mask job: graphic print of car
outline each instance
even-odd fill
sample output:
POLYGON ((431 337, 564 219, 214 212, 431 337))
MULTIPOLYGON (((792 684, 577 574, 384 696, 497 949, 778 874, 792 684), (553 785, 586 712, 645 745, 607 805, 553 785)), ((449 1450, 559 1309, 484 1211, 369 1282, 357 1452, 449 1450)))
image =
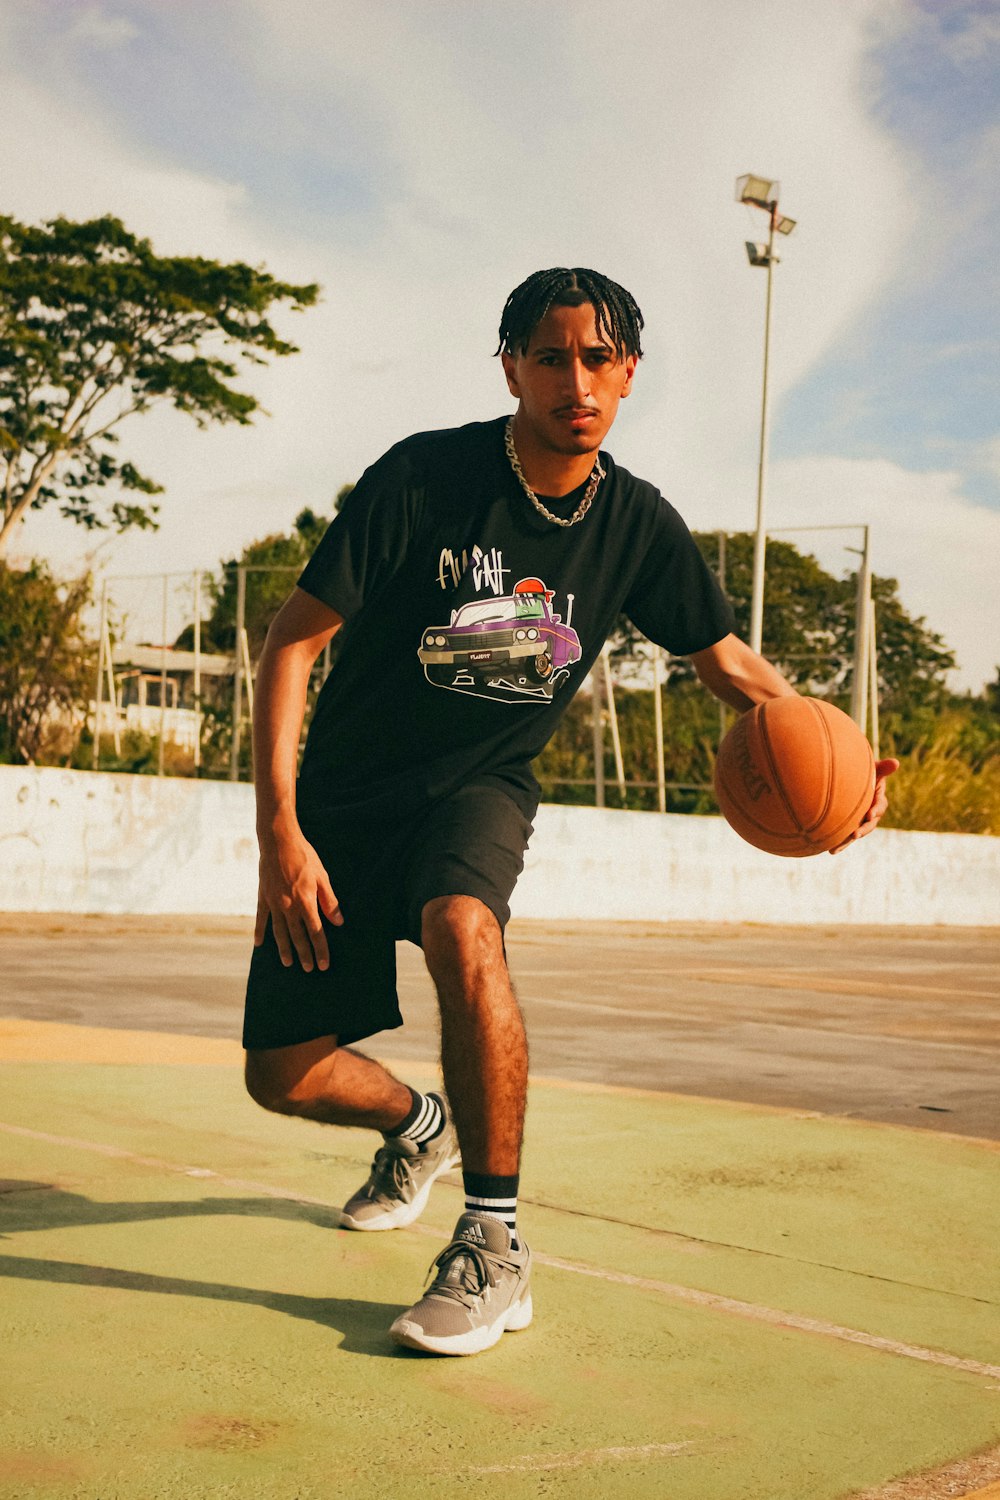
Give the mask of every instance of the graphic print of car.
POLYGON ((434 682, 449 686, 457 672, 466 671, 478 679, 500 680, 513 687, 523 683, 544 684, 582 657, 578 634, 549 609, 552 593, 536 580, 523 580, 511 595, 466 604, 453 613, 450 625, 426 629, 417 655, 434 682))

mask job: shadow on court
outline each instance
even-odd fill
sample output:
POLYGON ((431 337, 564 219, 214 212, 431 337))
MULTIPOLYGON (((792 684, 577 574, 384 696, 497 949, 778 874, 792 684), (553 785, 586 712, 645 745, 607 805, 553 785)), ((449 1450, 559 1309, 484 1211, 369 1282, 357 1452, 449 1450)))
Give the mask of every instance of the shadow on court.
POLYGON ((313 1298, 232 1285, 136 1272, 108 1266, 0 1255, 0 1277, 18 1280, 190 1298, 205 1298, 214 1302, 237 1303, 303 1319, 344 1335, 337 1347, 340 1351, 378 1358, 393 1358, 399 1353, 386 1343, 385 1330, 405 1306, 328 1296, 313 1298))
POLYGON ((195 1201, 100 1202, 60 1189, 54 1183, 8 1180, 0 1182, 0 1240, 16 1233, 62 1229, 99 1225, 128 1224, 176 1218, 196 1218, 223 1214, 297 1220, 330 1230, 339 1229, 339 1216, 336 1210, 277 1198, 207 1198, 195 1201))

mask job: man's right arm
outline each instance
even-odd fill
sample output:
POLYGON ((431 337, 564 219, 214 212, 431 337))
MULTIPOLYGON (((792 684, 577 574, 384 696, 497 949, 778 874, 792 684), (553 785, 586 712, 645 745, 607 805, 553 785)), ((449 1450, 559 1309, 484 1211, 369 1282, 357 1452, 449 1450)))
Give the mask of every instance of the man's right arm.
POLYGON ((291 967, 296 953, 305 971, 328 968, 329 956, 320 910, 337 926, 343 920, 327 874, 316 852, 303 836, 296 814, 295 795, 299 742, 305 712, 309 677, 317 657, 343 623, 339 614, 297 587, 272 621, 258 666, 255 687, 253 745, 260 869, 258 904, 254 941, 257 947, 263 942, 269 915, 282 963, 291 967))

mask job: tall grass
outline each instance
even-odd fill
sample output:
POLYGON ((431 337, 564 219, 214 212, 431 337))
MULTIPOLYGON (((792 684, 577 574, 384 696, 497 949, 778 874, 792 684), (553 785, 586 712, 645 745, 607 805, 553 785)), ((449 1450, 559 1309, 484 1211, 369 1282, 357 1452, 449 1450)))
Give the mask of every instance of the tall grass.
POLYGON ((1000 835, 1000 745, 995 744, 984 754, 971 756, 962 743, 962 725, 945 719, 933 737, 900 756, 900 770, 888 781, 889 809, 882 826, 916 830, 1000 835))

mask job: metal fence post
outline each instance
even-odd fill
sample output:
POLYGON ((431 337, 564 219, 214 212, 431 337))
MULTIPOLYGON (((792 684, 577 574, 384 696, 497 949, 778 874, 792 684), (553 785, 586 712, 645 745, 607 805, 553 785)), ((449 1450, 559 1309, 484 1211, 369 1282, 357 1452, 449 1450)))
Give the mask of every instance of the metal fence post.
POLYGON ((592 731, 595 787, 595 805, 599 808, 604 808, 606 804, 604 765, 604 738, 601 669, 600 659, 591 670, 590 678, 592 689, 592 731))
POLYGON ((858 569, 855 620, 855 644, 851 701, 851 717, 861 730, 865 732, 867 719, 870 605, 872 594, 870 540, 870 527, 866 523, 863 527, 863 547, 860 565, 858 569))
POLYGON ((653 695, 656 762, 656 777, 658 809, 661 814, 667 811, 666 795, 664 728, 661 688, 661 647, 653 646, 653 695))
POLYGON ((201 769, 201 729, 202 723, 201 700, 201 587, 202 575, 200 570, 194 570, 194 607, 193 640, 194 664, 193 684, 195 715, 194 764, 196 773, 201 769))
POLYGON ((606 642, 602 652, 603 676, 603 685, 608 709, 617 784, 622 801, 622 806, 627 807, 624 767, 621 743, 610 661, 610 645, 606 642))
POLYGON ((246 568, 241 564, 237 569, 237 593, 236 626, 233 649, 234 655, 234 675, 233 720, 231 744, 230 781, 239 781, 243 701, 243 667, 240 646, 245 625, 246 581, 246 568))
MULTIPOLYGON (((718 555, 717 578, 720 588, 724 593, 726 586, 727 541, 727 532, 719 530, 717 534, 718 548, 718 555)), ((720 698, 718 705, 719 719, 719 732, 720 744, 728 729, 728 707, 720 698)))
POLYGON ((166 710, 167 685, 167 655, 168 603, 169 575, 165 573, 163 579, 161 628, 160 721, 158 756, 158 776, 164 776, 165 766, 166 710))
POLYGON ((880 759, 879 699, 876 626, 874 599, 869 599, 869 637, 870 739, 876 761, 880 759))
POLYGON ((100 753, 100 728, 102 701, 105 642, 107 631, 107 580, 102 582, 100 607, 99 641, 95 695, 95 708, 92 755, 92 766, 95 771, 99 769, 100 753))

